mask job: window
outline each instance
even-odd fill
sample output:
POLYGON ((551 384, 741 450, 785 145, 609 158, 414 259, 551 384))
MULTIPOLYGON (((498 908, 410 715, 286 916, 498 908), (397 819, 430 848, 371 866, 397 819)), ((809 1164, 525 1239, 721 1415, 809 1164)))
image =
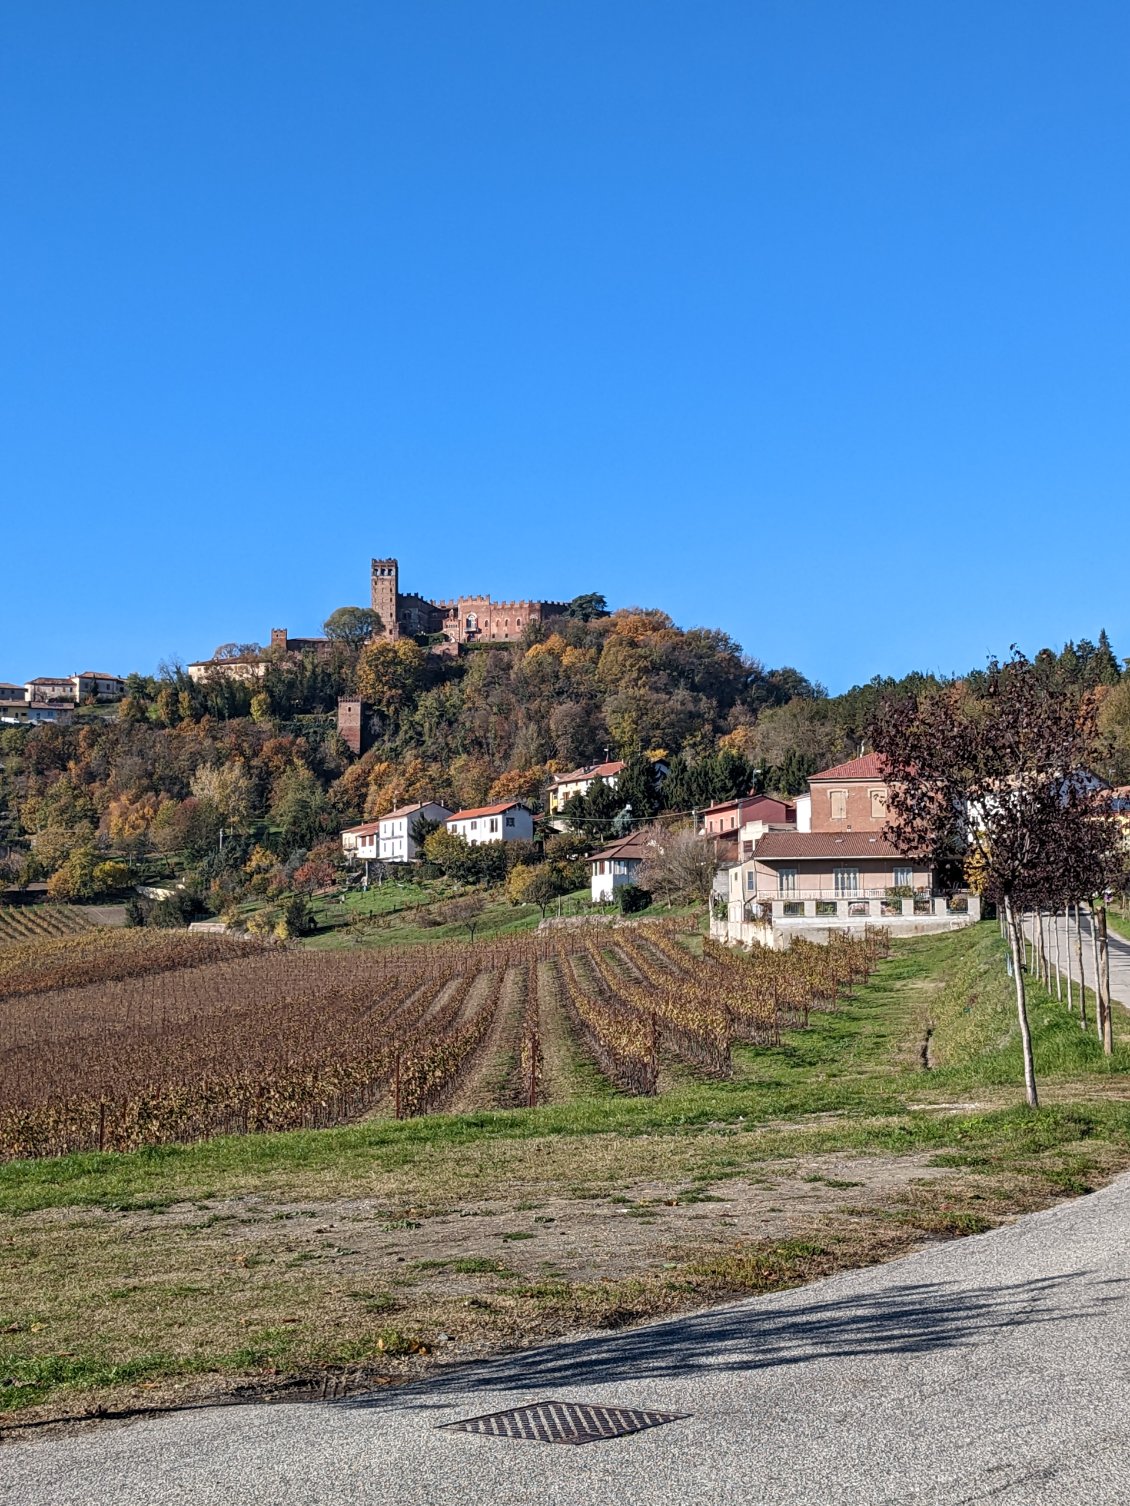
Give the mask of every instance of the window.
POLYGON ((468 632, 477 632, 478 624, 477 614, 472 612, 467 615, 465 622, 465 630, 468 632))
POLYGON ((832 790, 830 794, 830 816, 832 820, 839 821, 847 820, 847 790, 832 790))
POLYGON ((887 802, 886 791, 881 789, 872 789, 870 793, 871 815, 872 820, 886 820, 887 802))
POLYGON ((520 617, 515 619, 515 625, 517 629, 521 629, 522 625, 522 620, 520 617))
POLYGON ((895 887, 913 887, 913 869, 909 867, 896 867, 894 870, 893 879, 895 887))
POLYGON ((506 827, 511 828, 515 827, 515 818, 512 816, 505 816, 505 823, 506 827))
POLYGON ((780 868, 778 872, 778 895, 792 895, 796 893, 797 877, 797 868, 780 868))
POLYGON ((834 871, 834 889, 838 898, 858 894, 859 884, 859 869, 854 867, 837 866, 834 871))
POLYGON ((492 833, 497 833, 499 829, 498 818, 496 817, 490 819, 489 830, 492 833))
POLYGON ((755 871, 751 869, 747 874, 747 888, 752 891, 756 889, 757 879, 755 871))
POLYGON ((477 820, 472 820, 469 824, 471 830, 477 830, 477 820))

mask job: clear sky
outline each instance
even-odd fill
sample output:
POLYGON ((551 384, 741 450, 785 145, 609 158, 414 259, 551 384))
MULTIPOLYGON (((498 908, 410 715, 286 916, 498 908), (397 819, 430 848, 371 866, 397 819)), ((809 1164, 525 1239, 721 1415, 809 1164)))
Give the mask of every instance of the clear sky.
POLYGON ((567 596, 600 589, 614 605, 662 605, 683 625, 722 626, 767 664, 793 663, 837 691, 879 672, 966 668, 992 652, 1110 631, 1116 651, 1130 655, 1130 195, 1130 9, 1118 0, 1069 5, 1038 0, 701 0, 7 0, 0 31, 0 680, 206 657, 219 642, 314 631, 334 606, 366 602, 370 555, 399 555, 402 585, 428 595, 567 596))

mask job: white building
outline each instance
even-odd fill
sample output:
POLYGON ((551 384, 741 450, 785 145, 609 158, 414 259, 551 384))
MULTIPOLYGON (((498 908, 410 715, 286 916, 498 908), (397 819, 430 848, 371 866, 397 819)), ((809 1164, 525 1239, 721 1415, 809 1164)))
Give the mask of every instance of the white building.
MULTIPOLYGON (((379 832, 379 823, 374 822, 361 824, 344 830, 340 833, 343 855, 347 857, 354 857, 359 856, 359 846, 363 838, 379 832)), ((375 851, 369 855, 375 857, 375 851)))
POLYGON ((533 812, 521 801, 508 801, 481 808, 459 811, 445 820, 446 830, 463 837, 471 845, 517 840, 533 840, 533 812))
POLYGON ((92 698, 102 701, 110 701, 122 699, 125 694, 125 681, 120 677, 103 672, 85 671, 71 676, 74 699, 82 705, 92 698))
POLYGON ((626 886, 638 883, 640 868, 645 855, 644 845, 637 834, 626 838, 592 855, 589 860, 591 879, 591 897, 593 903, 603 903, 613 899, 616 891, 626 886))
POLYGON ((388 813, 379 819, 378 844, 378 853, 381 860, 388 862, 403 862, 416 860, 421 849, 412 835, 412 829, 421 817, 440 824, 447 822, 453 813, 446 807, 434 801, 412 803, 388 813))
POLYGON ((66 702, 74 705, 75 693, 73 678, 69 677, 38 677, 26 683, 24 688, 28 702, 41 704, 48 702, 66 702))

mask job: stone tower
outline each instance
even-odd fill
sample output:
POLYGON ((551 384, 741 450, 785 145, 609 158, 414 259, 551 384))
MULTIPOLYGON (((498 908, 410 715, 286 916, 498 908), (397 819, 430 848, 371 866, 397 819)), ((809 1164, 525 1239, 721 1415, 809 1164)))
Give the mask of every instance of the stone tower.
POLYGON ((371 606, 380 618, 382 626, 378 637, 395 639, 399 636, 398 617, 399 612, 398 563, 396 559, 372 559, 371 606))

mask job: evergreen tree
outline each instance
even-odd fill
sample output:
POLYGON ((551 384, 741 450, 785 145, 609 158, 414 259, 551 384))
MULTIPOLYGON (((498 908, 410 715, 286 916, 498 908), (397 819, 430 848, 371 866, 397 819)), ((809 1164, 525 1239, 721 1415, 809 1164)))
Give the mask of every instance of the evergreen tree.
POLYGON ((1109 638, 1104 627, 1100 633, 1094 656, 1089 667, 1088 685, 1110 685, 1117 684, 1121 678, 1120 666, 1111 646, 1109 638))
POLYGON ((633 826, 652 818, 660 809, 659 784, 654 765, 643 753, 636 751, 627 757, 624 767, 618 775, 614 793, 621 807, 630 806, 633 826))

